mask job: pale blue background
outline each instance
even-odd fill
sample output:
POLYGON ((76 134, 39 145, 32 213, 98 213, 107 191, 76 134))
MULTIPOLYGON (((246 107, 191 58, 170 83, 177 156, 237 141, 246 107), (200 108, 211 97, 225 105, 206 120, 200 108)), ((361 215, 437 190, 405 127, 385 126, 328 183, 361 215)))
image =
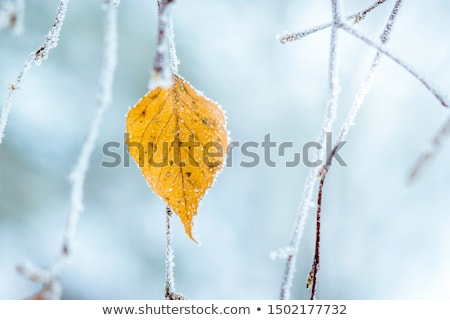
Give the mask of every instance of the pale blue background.
MULTIPOLYGON (((333 166, 324 189, 322 256, 317 298, 322 299, 349 299, 450 298, 450 165, 450 141, 443 149, 430 167, 415 185, 407 186, 405 179, 410 168, 447 114, 430 93, 406 72, 386 59, 341 153, 349 167, 333 166)), ((232 140, 261 142, 268 132, 276 142, 292 141, 299 152, 304 143, 315 139, 319 132, 326 103, 329 31, 320 32, 296 43, 281 45, 275 37, 286 30, 297 31, 330 19, 330 1, 222 1, 178 0, 174 9, 174 22, 181 74, 206 95, 219 102, 227 112, 232 140)), ((0 299, 19 299, 30 295, 40 288, 14 272, 16 264, 28 259, 41 266, 48 266, 53 260, 59 247, 67 210, 69 188, 67 176, 74 164, 93 113, 102 53, 102 13, 98 1, 70 1, 59 45, 40 68, 35 68, 27 77, 14 102, 4 142, 0 147, 0 299)), ((163 297, 164 271, 164 203, 151 192, 134 163, 128 168, 102 168, 101 146, 108 141, 122 142, 126 112, 146 91, 154 53, 156 26, 156 4, 151 1, 121 0, 119 25, 120 49, 113 104, 106 114, 87 178, 85 206, 77 235, 78 247, 73 261, 61 274, 65 299, 159 299, 163 297)), ((195 234, 203 244, 199 247, 187 238, 177 218, 174 227, 174 242, 177 288, 192 299, 278 299, 284 261, 271 261, 268 253, 287 244, 308 167, 285 168, 283 158, 274 156, 279 165, 273 169, 262 164, 255 168, 234 167, 225 169, 205 198, 195 221, 195 234)), ((449 5, 446 0, 423 2, 405 1, 389 46, 446 92, 450 92, 449 5)), ((0 32, 0 100, 4 102, 7 84, 13 80, 31 51, 39 47, 53 21, 58 0, 27 1, 24 36, 14 37, 7 31, 0 32)), ((337 131, 375 52, 346 34, 342 34, 341 57, 342 91, 337 131)), ((313 257, 314 222, 311 216, 301 245, 293 294, 293 298, 308 298, 305 282, 313 257)), ((381 31, 393 4, 390 0, 356 27, 375 40, 381 31)), ((346 1, 342 4, 346 13, 354 12, 374 1, 346 1)), ((245 158, 235 153, 234 164, 245 158)))

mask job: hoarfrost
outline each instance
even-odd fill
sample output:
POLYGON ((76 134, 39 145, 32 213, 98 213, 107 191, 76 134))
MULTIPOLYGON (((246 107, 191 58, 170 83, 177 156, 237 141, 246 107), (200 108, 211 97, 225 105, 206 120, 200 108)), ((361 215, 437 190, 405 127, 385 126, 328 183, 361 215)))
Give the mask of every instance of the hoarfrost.
POLYGON ((69 0, 61 0, 58 7, 55 20, 50 30, 46 36, 43 44, 37 50, 30 53, 30 56, 26 62, 13 83, 9 85, 9 91, 6 99, 3 105, 2 112, 0 118, 0 144, 2 143, 10 111, 12 107, 12 103, 16 92, 20 88, 24 78, 31 69, 32 69, 33 63, 38 66, 42 65, 43 60, 47 59, 49 52, 57 46, 61 30, 67 10, 69 0))

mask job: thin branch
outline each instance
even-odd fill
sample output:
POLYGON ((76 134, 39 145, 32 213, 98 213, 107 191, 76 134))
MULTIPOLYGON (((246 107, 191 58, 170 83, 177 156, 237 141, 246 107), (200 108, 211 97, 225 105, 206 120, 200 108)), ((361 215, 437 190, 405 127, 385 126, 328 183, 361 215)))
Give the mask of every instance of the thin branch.
POLYGON ((311 292, 310 299, 313 300, 315 299, 317 283, 317 277, 319 269, 320 263, 320 250, 321 220, 322 198, 324 185, 326 177, 325 173, 321 178, 319 184, 318 195, 317 200, 316 223, 316 233, 315 246, 315 250, 312 268, 309 277, 307 284, 307 288, 311 285, 311 292))
POLYGON ((151 88, 159 87, 167 87, 171 85, 171 70, 169 60, 170 55, 169 48, 169 38, 171 35, 171 15, 170 13, 171 5, 175 0, 158 0, 158 33, 155 59, 153 69, 153 75, 148 86, 151 88))
POLYGON ((99 89, 95 114, 91 122, 87 137, 86 137, 76 164, 69 177, 71 184, 70 200, 68 217, 64 234, 61 254, 53 269, 56 273, 66 263, 73 253, 74 239, 80 215, 83 210, 83 190, 91 156, 97 140, 104 112, 110 104, 112 99, 112 90, 117 60, 118 39, 117 38, 117 2, 113 2, 105 1, 104 43, 103 62, 99 80, 99 89))
POLYGON ((413 183, 417 179, 420 174, 429 164, 433 158, 435 158, 437 154, 441 149, 443 145, 445 140, 450 136, 450 115, 448 115, 445 121, 440 128, 436 133, 431 141, 429 146, 420 156, 411 170, 408 178, 408 182, 413 183))
MULTIPOLYGON (((290 298, 292 283, 294 277, 296 261, 300 242, 303 236, 305 222, 309 212, 310 207, 313 205, 311 200, 317 181, 317 177, 320 167, 311 168, 309 175, 306 180, 304 189, 297 213, 292 236, 288 246, 288 250, 289 254, 286 261, 280 295, 280 300, 286 300, 290 298)), ((338 59, 337 55, 338 43, 338 25, 341 18, 340 13, 340 2, 337 0, 332 0, 333 18, 333 23, 330 40, 329 75, 329 84, 330 96, 327 105, 324 122, 318 140, 320 144, 324 143, 327 132, 331 130, 336 117, 337 103, 340 91, 340 83, 338 73, 338 59)), ((323 158, 324 153, 323 148, 317 151, 316 155, 318 159, 323 158)))
POLYGON ((172 246, 171 224, 172 212, 171 207, 167 206, 166 209, 166 249, 165 272, 165 300, 187 300, 182 294, 176 292, 175 286, 174 273, 174 254, 172 246))
POLYGON ((339 25, 340 28, 344 30, 348 33, 364 42, 368 45, 373 47, 391 59, 406 70, 426 87, 428 91, 436 97, 442 106, 447 107, 449 106, 448 98, 437 88, 428 80, 418 72, 411 66, 405 62, 399 57, 393 53, 386 49, 384 45, 371 40, 367 37, 360 33, 348 24, 341 22, 339 25))
POLYGON ((84 184, 89 166, 90 159, 97 139, 104 112, 110 104, 112 95, 112 89, 117 60, 117 8, 118 0, 114 1, 104 0, 104 7, 105 13, 104 46, 103 61, 99 83, 99 90, 95 115, 92 120, 88 134, 84 142, 75 167, 70 174, 71 189, 68 218, 63 236, 62 248, 60 253, 52 267, 48 270, 39 269, 28 264, 21 266, 19 269, 23 275, 31 275, 35 280, 44 284, 44 289, 55 288, 56 278, 61 269, 65 266, 73 254, 74 240, 79 218, 83 208, 83 194, 84 184))
MULTIPOLYGON (((382 54, 377 52, 368 73, 355 97, 351 108, 348 113, 331 153, 319 173, 320 181, 317 199, 318 206, 317 209, 316 236, 315 252, 313 264, 309 277, 307 287, 312 286, 311 295, 311 300, 315 299, 317 278, 320 261, 320 255, 319 251, 320 247, 320 217, 322 200, 322 196, 325 180, 331 166, 334 157, 342 142, 345 138, 350 128, 354 123, 357 114, 367 94, 372 86, 379 66, 382 58, 382 54)), ((402 0, 397 0, 382 33, 380 37, 382 44, 389 42, 393 26, 398 16, 398 13, 402 3, 402 0)))
POLYGON ((58 45, 59 37, 66 13, 69 0, 61 0, 58 7, 55 20, 50 30, 46 36, 44 42, 37 50, 32 52, 13 83, 9 85, 7 97, 3 105, 2 112, 0 118, 0 145, 2 142, 9 115, 11 109, 13 100, 18 89, 20 89, 24 78, 33 66, 33 62, 36 66, 40 66, 44 60, 48 58, 49 52, 58 45))
MULTIPOLYGON (((321 171, 327 172, 328 168, 331 164, 334 156, 341 143, 346 137, 352 125, 354 125, 355 119, 366 97, 372 86, 380 64, 382 60, 382 54, 378 50, 373 60, 367 75, 354 98, 352 105, 342 126, 338 137, 330 154, 324 166, 321 171)), ((393 8, 382 33, 380 37, 382 45, 387 44, 390 39, 393 27, 398 15, 402 2, 402 0, 397 0, 393 8)))
POLYGON ((55 277, 47 270, 42 269, 35 266, 29 262, 26 262, 22 264, 17 266, 17 272, 25 277, 31 281, 43 284, 42 285, 42 289, 37 293, 28 299, 33 300, 57 300, 61 299, 62 293, 62 287, 58 279, 55 277))
MULTIPOLYGON (((284 35, 278 37, 278 40, 282 43, 293 42, 291 41, 299 40, 309 35, 314 33, 328 28, 332 26, 334 22, 327 22, 329 23, 324 23, 313 27, 303 31, 295 33, 284 34, 284 35)), ((370 6, 362 10, 347 16, 343 19, 347 21, 354 20, 354 23, 358 23, 365 18, 367 14, 385 2, 387 0, 379 0, 370 6)))
POLYGON ((174 74, 178 74, 178 66, 180 62, 177 56, 176 49, 176 47, 174 39, 174 33, 173 20, 171 14, 169 18, 168 31, 169 52, 169 57, 171 69, 171 73, 174 74))

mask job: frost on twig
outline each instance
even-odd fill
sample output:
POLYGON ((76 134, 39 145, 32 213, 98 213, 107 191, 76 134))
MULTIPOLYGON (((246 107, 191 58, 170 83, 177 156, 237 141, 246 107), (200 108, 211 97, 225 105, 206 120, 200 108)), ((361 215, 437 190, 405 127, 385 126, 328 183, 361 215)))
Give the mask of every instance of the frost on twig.
MULTIPOLYGON (((290 299, 291 289, 295 271, 296 260, 298 252, 300 241, 303 236, 305 222, 312 204, 312 197, 316 184, 319 167, 311 168, 311 169, 306 181, 302 196, 297 213, 293 232, 288 247, 293 248, 293 252, 287 257, 281 289, 280 296, 280 300, 285 300, 290 299)), ((340 84, 338 72, 338 59, 337 55, 338 47, 338 25, 341 19, 340 10, 340 0, 331 0, 333 16, 333 21, 330 42, 329 67, 329 98, 326 109, 325 116, 318 142, 322 144, 325 140, 327 132, 331 131, 334 122, 336 118, 337 103, 340 91, 340 84)), ((321 149, 316 152, 317 159, 322 159, 325 151, 321 149)))
MULTIPOLYGON (((339 148, 339 146, 345 138, 350 128, 354 123, 357 114, 364 100, 374 81, 376 73, 380 64, 382 56, 381 52, 377 52, 368 73, 355 97, 352 105, 348 113, 336 142, 322 169, 320 170, 319 175, 320 180, 317 198, 316 227, 316 238, 314 258, 312 266, 307 283, 307 288, 311 287, 311 300, 315 299, 317 284, 317 279, 320 263, 320 242, 322 197, 326 177, 328 173, 334 156, 339 148)), ((382 45, 389 41, 393 26, 396 20, 402 1, 403 0, 397 0, 382 33, 380 37, 382 45)))
POLYGON ((47 58, 50 51, 57 46, 61 30, 67 10, 69 0, 61 0, 58 6, 56 18, 42 45, 36 50, 30 53, 29 57, 13 83, 9 85, 7 97, 3 104, 2 112, 0 116, 0 145, 2 142, 9 115, 11 109, 13 100, 18 89, 20 89, 24 78, 33 67, 33 63, 38 66, 47 58))
POLYGON ((150 80, 149 87, 151 89, 158 87, 169 87, 172 83, 171 71, 174 64, 171 65, 170 60, 171 54, 174 53, 170 47, 173 42, 173 32, 171 20, 171 7, 174 0, 158 0, 158 32, 155 58, 153 68, 153 74, 150 80))
POLYGON ((422 153, 410 172, 408 178, 408 182, 412 183, 417 179, 420 174, 430 162, 437 154, 442 147, 444 142, 450 135, 450 115, 448 115, 445 121, 441 126, 434 136, 430 143, 429 147, 424 151, 422 153))
POLYGON ((319 184, 317 201, 316 222, 316 233, 315 246, 315 250, 312 267, 307 280, 306 288, 311 287, 311 292, 310 299, 313 300, 315 299, 317 283, 317 277, 319 269, 320 263, 320 247, 321 225, 322 198, 324 185, 325 184, 326 174, 321 177, 319 184))
MULTIPOLYGON (((177 74, 179 61, 176 52, 176 48, 174 39, 173 20, 168 7, 174 0, 158 0, 158 41, 156 50, 156 54, 154 66, 154 74, 150 81, 150 87, 153 88, 159 86, 171 86, 172 74, 177 74)), ((165 270, 165 282, 164 291, 166 300, 187 300, 185 296, 177 292, 175 286, 174 269, 175 265, 174 260, 174 253, 172 245, 171 220, 173 215, 171 209, 168 205, 166 208, 166 247, 165 270)))
POLYGON ((61 254, 54 267, 56 270, 60 268, 72 254, 75 235, 80 215, 83 209, 83 194, 84 184, 89 166, 90 159, 97 139, 104 112, 111 103, 114 74, 117 63, 117 49, 118 45, 117 34, 117 9, 114 2, 110 2, 104 7, 105 11, 104 42, 103 62, 99 80, 99 90, 97 98, 97 104, 95 113, 90 125, 88 133, 83 145, 75 167, 70 174, 71 189, 70 196, 69 211, 65 231, 63 235, 63 242, 61 254))
POLYGON ((28 262, 22 264, 17 266, 17 272, 19 273, 31 281, 43 284, 42 285, 42 289, 28 299, 35 300, 57 300, 61 299, 62 293, 62 288, 60 283, 58 279, 47 270, 39 268, 28 262))
POLYGON ((166 248, 165 271, 165 300, 187 300, 182 294, 176 292, 175 286, 174 273, 174 266, 175 268, 174 259, 174 254, 172 246, 171 222, 172 216, 172 211, 168 205, 166 208, 166 248))
POLYGON ((25 4, 24 0, 16 0, 14 1, 9 1, 0 3, 0 31, 9 27, 12 31, 13 35, 19 35, 23 33, 23 25, 25 8, 25 4))
MULTIPOLYGON (((291 41, 299 40, 309 35, 314 33, 328 28, 332 26, 334 22, 328 22, 315 26, 303 31, 295 33, 286 33, 280 36, 278 36, 278 40, 282 43, 293 42, 291 41)), ((359 22, 365 18, 367 14, 385 2, 387 0, 379 0, 370 6, 362 10, 352 14, 343 18, 347 21, 353 20, 355 24, 359 22)))
POLYGON ((57 276, 61 269, 69 260, 73 253, 74 237, 77 227, 79 218, 83 208, 83 190, 91 155, 95 146, 104 112, 111 102, 113 81, 117 62, 117 11, 116 2, 105 2, 104 50, 102 67, 99 82, 99 89, 95 114, 90 125, 89 131, 83 145, 75 167, 70 175, 71 189, 70 196, 69 211, 63 238, 62 249, 55 262, 49 270, 41 270, 28 264, 21 266, 18 270, 28 278, 43 284, 44 288, 38 295, 43 297, 52 294, 56 294, 57 290, 61 291, 57 276))
POLYGON ((427 79, 417 71, 412 66, 408 64, 402 59, 395 54, 390 51, 382 44, 380 44, 372 40, 360 33, 348 24, 341 22, 339 27, 355 37, 366 43, 368 45, 373 47, 388 57, 402 67, 425 86, 429 92, 435 96, 442 106, 447 107, 449 106, 449 102, 447 97, 434 85, 427 79))
MULTIPOLYGON (((352 105, 345 119, 333 148, 321 171, 320 176, 326 175, 331 164, 333 158, 340 144, 346 137, 350 129, 354 124, 355 119, 367 95, 373 84, 377 72, 382 59, 382 54, 378 51, 375 56, 370 67, 366 77, 363 81, 357 93, 354 98, 352 105)), ((402 0, 397 0, 380 37, 381 43, 383 45, 389 41, 394 24, 398 16, 398 13, 402 3, 402 0)))
POLYGON ((170 69, 172 74, 178 74, 178 66, 180 63, 179 58, 177 57, 175 41, 174 40, 174 33, 173 20, 171 15, 169 18, 168 34, 169 50, 170 69))
POLYGON ((288 257, 294 253, 294 248, 287 246, 285 247, 283 247, 271 252, 270 254, 270 258, 273 260, 283 259, 287 259, 288 257))

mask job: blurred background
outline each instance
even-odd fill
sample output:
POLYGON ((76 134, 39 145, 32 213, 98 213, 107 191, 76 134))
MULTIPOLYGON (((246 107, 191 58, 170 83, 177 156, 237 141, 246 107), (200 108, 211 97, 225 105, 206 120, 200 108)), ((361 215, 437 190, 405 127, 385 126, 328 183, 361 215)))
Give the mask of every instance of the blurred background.
MULTIPOLYGON (((283 158, 272 152, 276 167, 269 167, 262 162, 254 168, 239 167, 239 162, 248 159, 234 148, 232 167, 226 167, 201 203, 193 231, 203 245, 196 245, 185 234, 178 218, 174 219, 175 276, 177 289, 192 299, 278 299, 285 261, 270 260, 270 252, 288 244, 308 168, 302 164, 292 169, 284 164, 307 142, 315 140, 319 134, 328 95, 327 83, 329 30, 322 31, 297 42, 282 45, 275 38, 286 30, 292 32, 331 20, 330 1, 259 0, 239 1, 212 1, 186 0, 176 2, 173 10, 176 41, 181 73, 192 85, 220 103, 226 112, 232 140, 262 142, 267 133, 276 143, 293 142, 294 148, 283 158)), ((333 165, 324 190, 321 261, 317 299, 450 299, 450 165, 450 141, 414 185, 405 183, 409 170, 448 114, 420 83, 392 61, 385 59, 369 94, 341 152, 348 167, 333 165)), ((26 259, 42 267, 51 265, 59 249, 67 212, 69 190, 68 175, 75 163, 94 111, 102 53, 103 12, 98 1, 70 1, 59 44, 40 68, 33 68, 16 96, 3 142, 0 146, 0 299, 20 299, 31 295, 41 287, 16 274, 15 266, 26 259)), ((127 167, 104 168, 100 163, 111 160, 102 153, 102 146, 109 141, 120 141, 122 154, 126 113, 147 91, 156 42, 156 1, 123 1, 119 8, 119 62, 114 85, 114 100, 105 115, 86 181, 85 206, 78 229, 76 255, 61 275, 65 299, 160 299, 164 298, 165 204, 149 189, 134 161, 127 167)), ((450 92, 449 2, 441 0, 404 3, 388 46, 430 79, 445 92, 450 92)), ((0 101, 5 101, 8 84, 14 80, 30 52, 39 48, 54 19, 59 0, 26 1, 24 35, 14 37, 8 29, 0 32, 0 101)), ((376 51, 341 32, 340 53, 341 94, 334 138, 376 51)), ((312 213, 307 222, 305 236, 301 243, 292 297, 298 299, 309 298, 305 285, 313 257, 315 222, 312 213)), ((395 1, 388 1, 370 14, 356 27, 374 40, 379 36, 395 1)), ((374 0, 354 1, 342 1, 344 13, 353 13, 371 4, 374 0)))

